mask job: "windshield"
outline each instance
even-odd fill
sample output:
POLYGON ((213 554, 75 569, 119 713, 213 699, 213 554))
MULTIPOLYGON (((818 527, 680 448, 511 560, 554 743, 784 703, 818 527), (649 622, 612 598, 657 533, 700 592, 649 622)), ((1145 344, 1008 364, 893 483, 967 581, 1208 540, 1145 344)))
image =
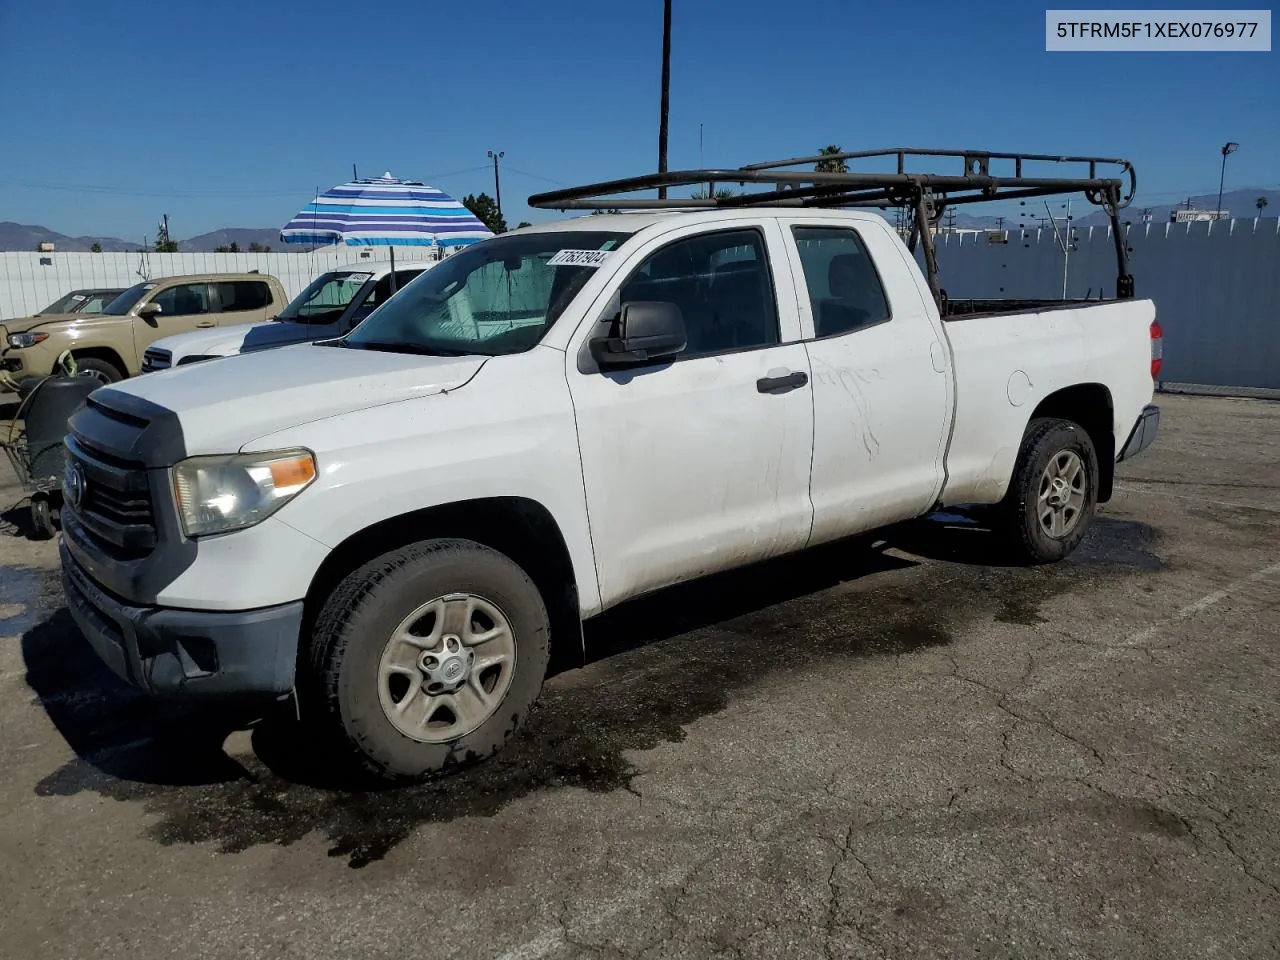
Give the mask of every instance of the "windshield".
POLYGON ((597 231, 558 231, 499 237, 481 242, 450 257, 421 276, 375 312, 364 323, 340 342, 343 347, 424 353, 496 355, 518 353, 534 347, 606 257, 627 239, 628 233, 597 231))
POLYGON ((316 279, 277 315, 276 320, 313 324, 323 324, 333 322, 340 318, 361 289, 372 276, 371 272, 335 271, 323 274, 316 279))
POLYGON ((126 314, 139 302, 144 295, 155 287, 155 283, 139 283, 126 290, 108 304, 103 310, 103 314, 119 316, 126 314))
POLYGON ((74 291, 65 295, 42 310, 38 315, 49 314, 64 314, 77 312, 87 298, 86 293, 82 291, 74 291))

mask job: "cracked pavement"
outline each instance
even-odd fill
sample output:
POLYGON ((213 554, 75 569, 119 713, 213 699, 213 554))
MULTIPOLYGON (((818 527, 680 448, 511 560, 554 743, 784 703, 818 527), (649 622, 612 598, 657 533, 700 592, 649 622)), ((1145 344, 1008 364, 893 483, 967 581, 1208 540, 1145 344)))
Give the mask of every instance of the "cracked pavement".
POLYGON ((509 750, 481 768, 430 786, 360 795, 335 788, 286 717, 245 728, 241 717, 158 709, 109 680, 61 611, 53 545, 0 536, 0 900, 0 957, 280 957, 595 958, 1203 957, 1280 957, 1280 496, 1280 403, 1164 396, 1161 435, 1153 449, 1121 468, 1116 493, 1083 547, 1066 563, 1032 570, 999 566, 983 531, 939 521, 911 525, 656 595, 591 624, 592 663, 551 678, 527 728, 509 750))

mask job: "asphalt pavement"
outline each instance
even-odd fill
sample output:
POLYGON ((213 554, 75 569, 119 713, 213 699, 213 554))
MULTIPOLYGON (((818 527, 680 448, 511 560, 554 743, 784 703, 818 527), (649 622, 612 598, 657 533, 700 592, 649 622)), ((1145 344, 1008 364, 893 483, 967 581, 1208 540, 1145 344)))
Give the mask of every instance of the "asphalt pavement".
MULTIPOLYGON (((287 716, 244 727, 240 716, 156 708, 106 675, 61 608, 55 545, 0 532, 0 957, 147 960, 174 957, 424 958, 1107 957, 1280 957, 1280 403, 1164 396, 1161 435, 1152 450, 1126 465, 1086 544, 1065 563, 1030 570, 999 565, 985 532, 942 518, 662 592, 590 625, 591 664, 554 676, 516 744, 485 766, 425 787, 365 793, 341 789, 287 716)), ((0 502, 20 496, 7 477, 0 502)))

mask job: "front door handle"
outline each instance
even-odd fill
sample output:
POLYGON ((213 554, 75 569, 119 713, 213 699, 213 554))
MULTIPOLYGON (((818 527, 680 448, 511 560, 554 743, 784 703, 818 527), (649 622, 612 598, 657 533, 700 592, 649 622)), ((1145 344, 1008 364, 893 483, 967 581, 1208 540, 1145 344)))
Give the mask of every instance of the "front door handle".
POLYGON ((213 321, 201 321, 194 324, 198 328, 210 328, 216 325, 213 321))
POLYGON ((757 380, 757 391, 766 394, 782 394, 805 386, 808 382, 808 375, 802 371, 794 371, 784 375, 764 377, 757 380))

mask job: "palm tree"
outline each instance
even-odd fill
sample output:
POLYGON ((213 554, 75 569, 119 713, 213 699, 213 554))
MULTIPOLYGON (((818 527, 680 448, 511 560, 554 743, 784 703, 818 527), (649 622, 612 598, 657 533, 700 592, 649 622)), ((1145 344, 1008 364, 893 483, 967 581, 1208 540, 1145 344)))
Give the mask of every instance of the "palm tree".
MULTIPOLYGON (((734 190, 726 188, 716 188, 713 196, 717 200, 727 199, 739 195, 734 190)), ((704 200, 709 198, 707 188, 702 188, 691 194, 690 199, 704 200)))
MULTIPOLYGON (((840 159, 827 159, 819 160, 815 165, 815 172, 848 173, 847 162, 841 157, 840 159)), ((820 149, 820 154, 824 156, 838 155, 843 152, 841 147, 833 144, 820 149)))
POLYGON ((1264 210, 1269 204, 1268 198, 1265 196, 1259 196, 1255 201, 1255 206, 1257 209, 1260 216, 1264 210))
MULTIPOLYGON (((658 173, 667 172, 669 97, 672 0, 664 0, 663 50, 662 61, 658 173)), ((664 200, 667 196, 666 186, 659 186, 659 198, 664 200)))

